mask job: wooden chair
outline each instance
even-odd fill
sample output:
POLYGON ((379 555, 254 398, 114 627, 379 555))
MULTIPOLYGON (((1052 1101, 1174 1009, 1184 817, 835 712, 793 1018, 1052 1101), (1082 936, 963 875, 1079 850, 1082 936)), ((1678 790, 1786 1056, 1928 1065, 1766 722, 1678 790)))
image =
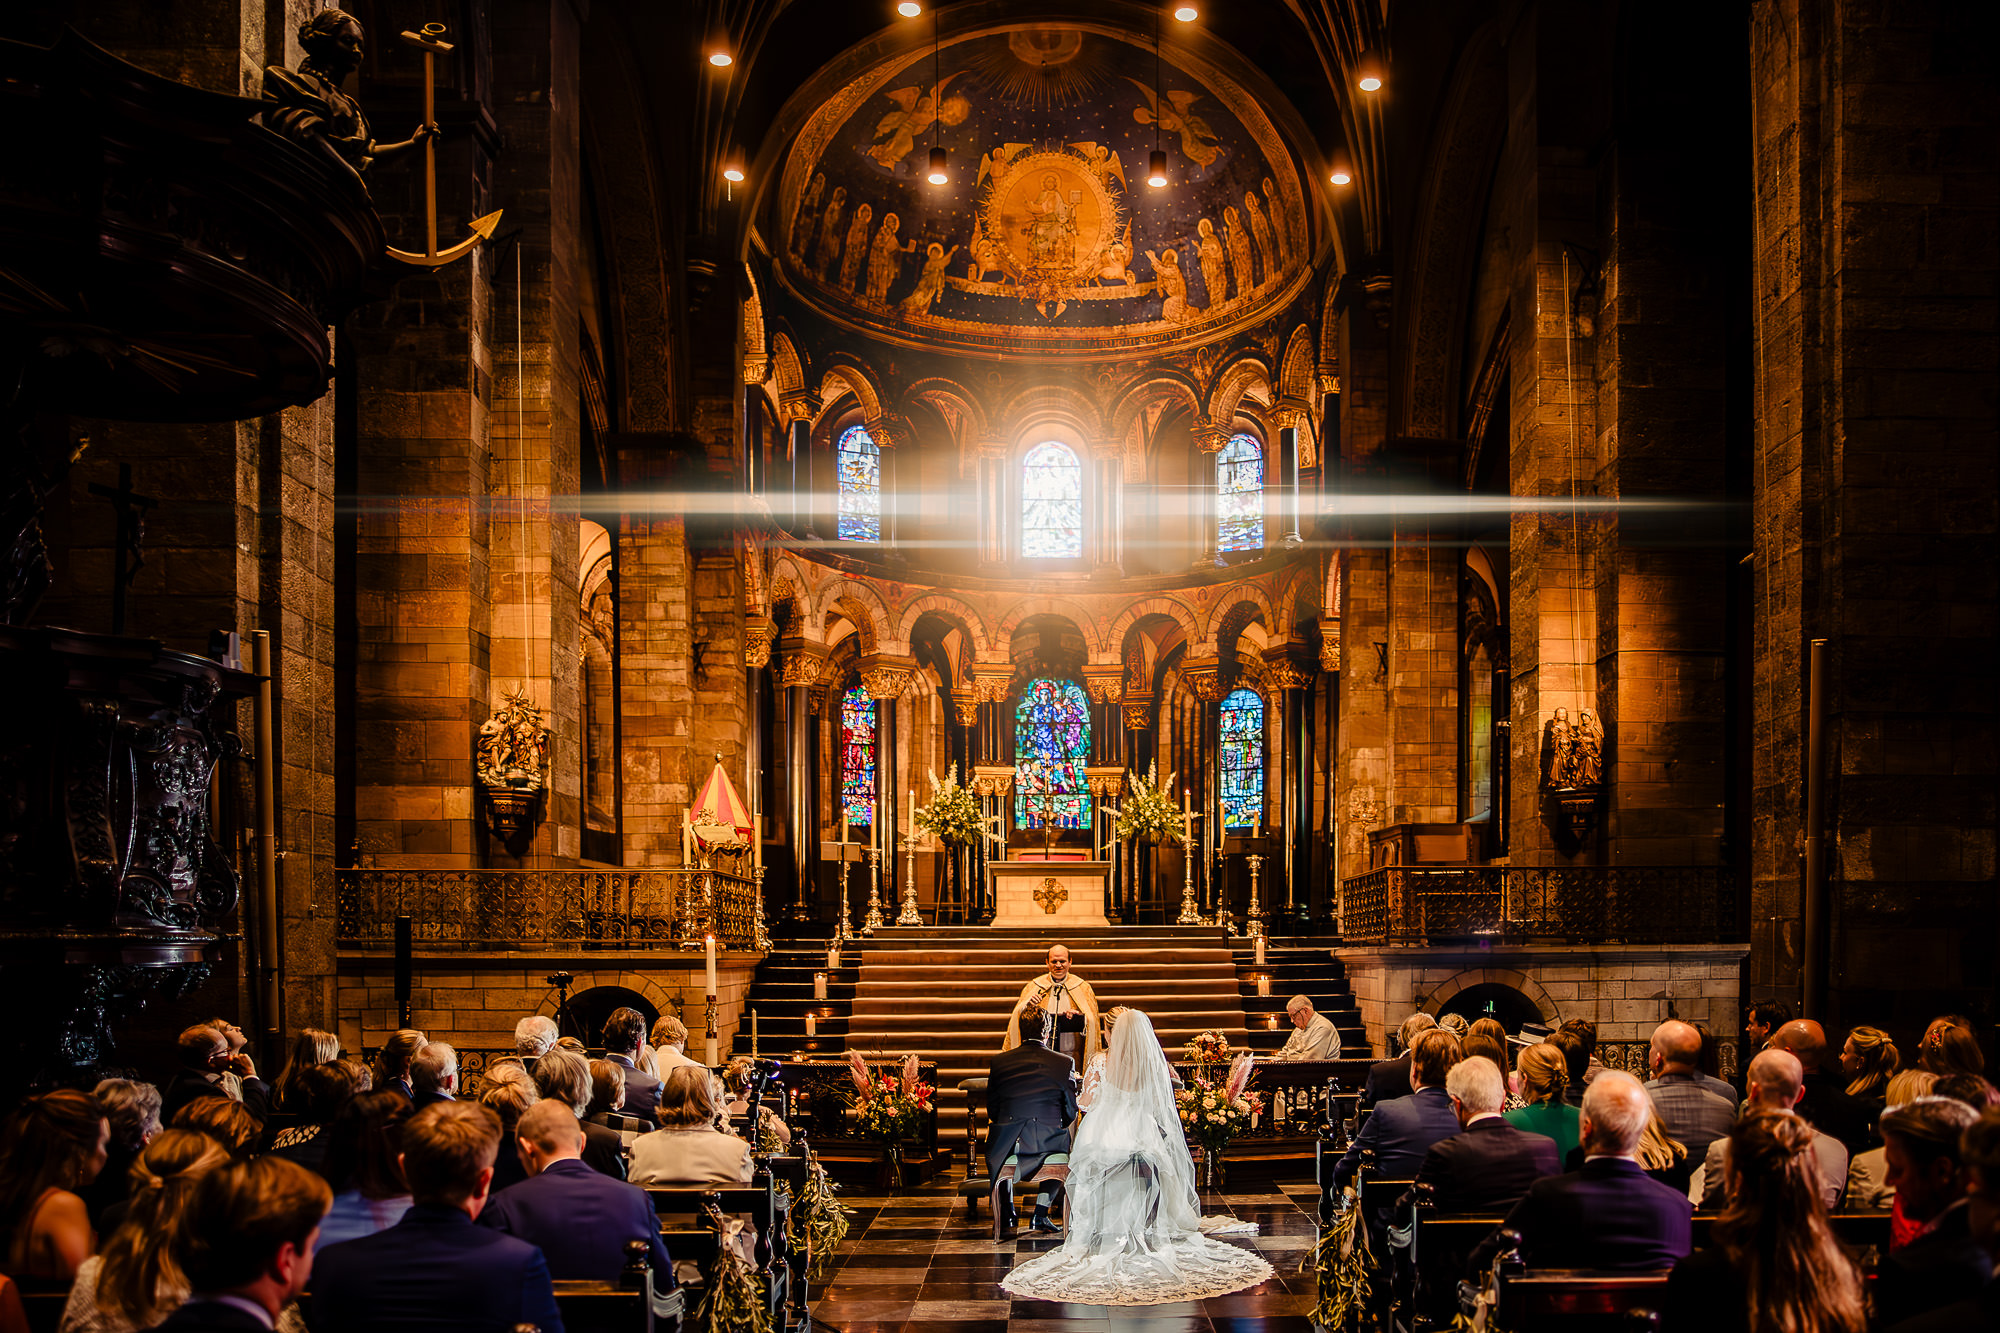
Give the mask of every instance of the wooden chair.
MULTIPOLYGON (((573 1333, 653 1333, 656 1323, 650 1257, 646 1242, 635 1240, 627 1244, 627 1263, 617 1282, 558 1280, 552 1284, 565 1329, 573 1333)), ((676 1298, 670 1308, 677 1309, 680 1303, 676 1298)), ((668 1323, 678 1324, 677 1314, 668 1323)))

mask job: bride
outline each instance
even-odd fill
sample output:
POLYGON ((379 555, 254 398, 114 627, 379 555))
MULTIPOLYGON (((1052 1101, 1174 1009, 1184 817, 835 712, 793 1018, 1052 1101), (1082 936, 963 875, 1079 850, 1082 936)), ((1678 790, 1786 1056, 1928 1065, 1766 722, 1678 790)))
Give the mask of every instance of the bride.
MULTIPOLYGON (((1000 1285, 1014 1296, 1091 1304, 1142 1305, 1216 1296, 1262 1282, 1274 1271, 1260 1255, 1204 1235, 1189 1153, 1178 1114, 1169 1068, 1148 1015, 1130 1008, 1115 1014, 1108 1055, 1093 1063, 1078 1103, 1087 1111, 1070 1152, 1068 1233, 1062 1246, 1016 1267, 1000 1285)), ((1252 1225, 1214 1217, 1209 1230, 1255 1231, 1252 1225)))

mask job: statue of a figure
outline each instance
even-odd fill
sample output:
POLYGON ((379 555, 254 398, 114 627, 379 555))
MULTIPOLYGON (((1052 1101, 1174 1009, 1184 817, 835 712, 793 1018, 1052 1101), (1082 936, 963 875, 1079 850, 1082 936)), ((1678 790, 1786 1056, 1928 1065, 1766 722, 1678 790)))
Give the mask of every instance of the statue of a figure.
POLYGON ((1603 728, 1600 721, 1590 709, 1581 710, 1578 719, 1572 724, 1565 708, 1558 707, 1543 729, 1541 759, 1543 789, 1550 791, 1572 791, 1597 787, 1602 781, 1603 728))
POLYGON ((1566 708, 1559 706, 1544 727, 1541 756, 1542 784, 1545 789, 1560 790, 1571 786, 1569 777, 1572 737, 1572 729, 1566 708))
POLYGON ((550 731, 544 712, 531 703, 524 684, 504 693, 502 703, 481 726, 475 743, 477 777, 487 788, 539 792, 547 785, 550 731))
POLYGON ((1603 744, 1603 729, 1597 717, 1590 709, 1581 710, 1573 739, 1573 756, 1569 786, 1576 788, 1594 787, 1602 783, 1601 768, 1603 744))
POLYGON ((264 118, 268 128, 296 142, 331 156, 361 178, 372 161, 389 159, 418 146, 440 133, 436 124, 421 125, 409 140, 393 144, 379 144, 370 137, 369 125, 359 103, 340 89, 342 84, 359 69, 364 53, 364 32, 358 20, 338 8, 328 8, 301 25, 297 36, 306 53, 296 71, 279 66, 266 67, 263 98, 271 105, 264 118))

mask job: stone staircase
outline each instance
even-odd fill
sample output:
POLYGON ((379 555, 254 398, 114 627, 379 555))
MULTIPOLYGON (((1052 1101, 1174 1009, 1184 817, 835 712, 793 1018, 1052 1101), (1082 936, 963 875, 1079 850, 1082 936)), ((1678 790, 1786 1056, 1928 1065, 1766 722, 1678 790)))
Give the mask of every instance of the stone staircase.
MULTIPOLYGON (((969 1103, 956 1086, 963 1079, 983 1076, 1002 1042, 1008 1017, 1024 983, 1043 972, 1051 936, 1047 931, 948 926, 880 929, 870 939, 846 944, 840 970, 829 973, 827 998, 813 998, 813 973, 826 970, 826 940, 801 940, 778 944, 760 966, 747 1003, 758 1015, 761 1050, 766 1055, 827 1058, 854 1048, 873 1058, 913 1053, 938 1066, 940 1139, 944 1145, 963 1144, 969 1103), (815 1011, 817 1031, 809 1046, 803 1022, 807 1009, 815 1011)), ((1253 950, 1214 927, 1112 927, 1087 935, 1065 935, 1076 975, 1091 982, 1103 1010, 1122 1003, 1147 1011, 1170 1055, 1199 1031, 1222 1030, 1234 1043, 1269 1052, 1282 1045, 1290 1029, 1282 1011, 1290 994, 1305 993, 1340 1026, 1346 1056, 1366 1055, 1366 1043, 1343 970, 1319 941, 1268 947, 1264 968, 1255 967, 1253 950), (1270 998, 1256 995, 1260 972, 1273 977, 1270 998)))

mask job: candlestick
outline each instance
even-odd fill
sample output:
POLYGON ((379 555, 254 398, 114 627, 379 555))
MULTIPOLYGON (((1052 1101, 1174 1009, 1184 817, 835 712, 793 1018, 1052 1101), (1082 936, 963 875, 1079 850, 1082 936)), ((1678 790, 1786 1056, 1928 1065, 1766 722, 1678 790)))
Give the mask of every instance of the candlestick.
POLYGON ((754 1059, 759 1055, 759 1030, 757 1013, 753 1008, 750 1012, 751 1028, 751 1054, 754 1059))
POLYGON ((810 1010, 804 1015, 805 1035, 809 1038, 816 1036, 816 1014, 810 1010))
POLYGON ((879 848, 880 842, 880 819, 881 809, 879 799, 871 804, 871 848, 879 848))
POLYGON ((885 923, 881 910, 880 893, 880 851, 872 845, 868 851, 870 878, 870 885, 867 910, 860 933, 865 937, 871 937, 874 931, 883 927, 885 923))
POLYGON ((826 964, 829 972, 836 971, 841 967, 841 952, 837 943, 830 946, 828 950, 826 964))
POLYGON ((1258 976, 1257 981, 1257 994, 1261 997, 1269 997, 1272 992, 1272 978, 1267 974, 1258 976))
POLYGON ((1255 965, 1260 968, 1265 965, 1266 957, 1266 939, 1261 933, 1254 937, 1254 951, 1255 965))
POLYGON ((1250 873, 1250 895, 1247 913, 1246 932, 1261 943, 1264 933, 1259 894, 1259 872, 1263 856, 1252 852, 1245 857, 1250 873))
POLYGON ((706 981, 706 993, 712 998, 717 992, 716 945, 714 935, 708 935, 704 937, 706 981))
POLYGON ((906 870, 900 910, 895 923, 899 927, 921 927, 922 920, 917 903, 914 870, 915 831, 913 822, 903 839, 906 850, 906 870))
POLYGON ((719 1034, 716 996, 712 987, 706 998, 706 1019, 704 1045, 706 1063, 712 1070, 717 1064, 719 1034))
POLYGON ((841 845, 845 846, 849 840, 849 814, 843 806, 841 845))
POLYGON ((819 1000, 827 999, 827 974, 823 971, 816 971, 813 978, 814 988, 814 999, 819 1000))
POLYGON ((844 859, 840 864, 839 881, 840 894, 839 899, 836 935, 836 940, 842 942, 857 938, 850 928, 848 922, 848 876, 847 863, 844 859))
POLYGON ((771 947, 764 907, 764 882, 765 870, 760 864, 753 871, 753 948, 760 953, 769 954, 771 947))
MULTIPOLYGON (((1195 899, 1193 863, 1195 855, 1190 836, 1184 838, 1184 881, 1182 905, 1175 924, 1186 925, 1201 925, 1203 921, 1195 899)), ((1184 811, 1184 829, 1191 826, 1191 815, 1184 811)))

